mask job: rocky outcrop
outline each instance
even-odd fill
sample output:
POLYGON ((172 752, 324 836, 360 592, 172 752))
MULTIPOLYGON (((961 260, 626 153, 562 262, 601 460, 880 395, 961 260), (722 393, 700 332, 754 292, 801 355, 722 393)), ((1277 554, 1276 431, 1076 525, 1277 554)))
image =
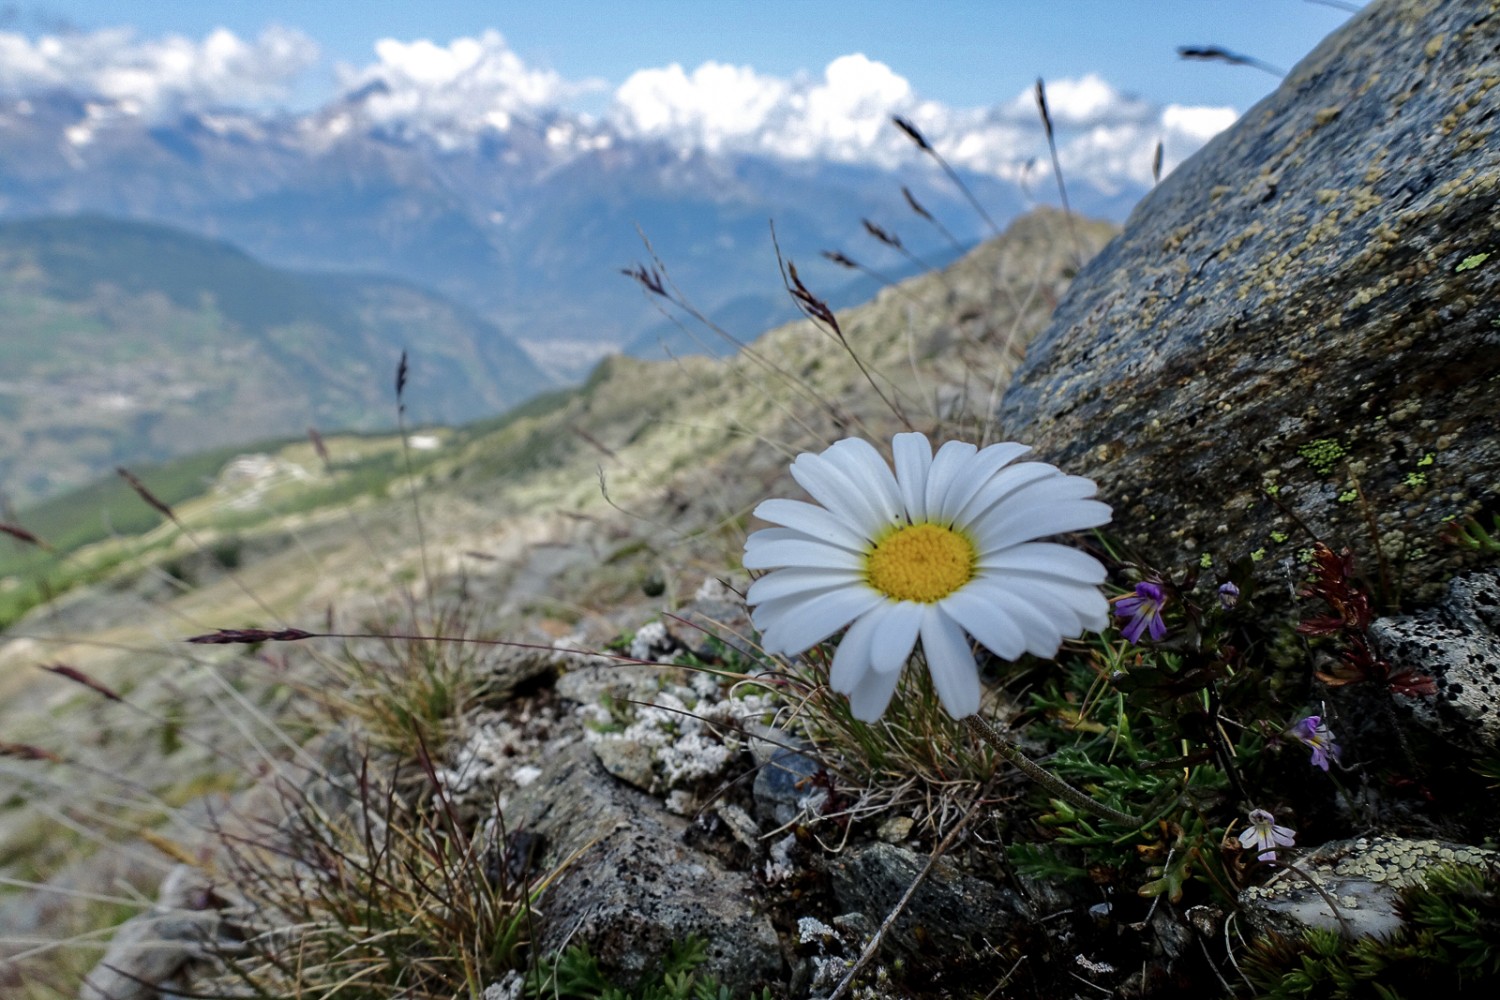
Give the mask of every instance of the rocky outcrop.
POLYGON ((545 916, 538 945, 541 954, 550 954, 571 942, 586 941, 601 963, 627 980, 641 975, 665 954, 669 945, 696 934, 710 941, 705 971, 737 990, 779 977, 782 961, 779 942, 767 916, 756 911, 754 886, 746 873, 727 870, 716 858, 685 843, 689 821, 664 811, 660 802, 608 775, 587 746, 580 742, 559 750, 543 767, 543 774, 513 798, 505 816, 508 829, 524 831, 548 844, 548 862, 562 867, 541 901, 545 916))
POLYGON ((1123 233, 1082 271, 1005 394, 998 412, 1004 431, 1073 473, 1094 477, 1116 512, 1115 528, 1142 558, 1162 568, 1226 564, 1247 554, 1299 576, 1298 551, 1312 543, 1291 514, 1335 546, 1352 545, 1365 568, 1375 567, 1377 553, 1427 600, 1467 556, 1436 538, 1444 521, 1494 504, 1500 484, 1500 140, 1500 8, 1471 0, 1377 0, 1304 59, 1277 90, 1177 170, 1137 207, 1123 233))
POLYGON ((1470 750, 1483 753, 1500 748, 1500 571, 1465 574, 1451 582, 1444 602, 1417 615, 1377 619, 1370 631, 1376 646, 1397 671, 1410 671, 1433 679, 1433 694, 1396 700, 1396 705, 1432 732, 1470 750))
POLYGON ((1240 894, 1241 914, 1249 926, 1258 932, 1274 931, 1289 936, 1308 928, 1338 931, 1348 938, 1391 936, 1406 926, 1408 918, 1400 903, 1400 890, 1424 884, 1429 873, 1439 866, 1463 865, 1476 867, 1493 866, 1500 858, 1493 850, 1431 840, 1412 840, 1388 835, 1328 843, 1297 859, 1295 870, 1286 868, 1261 885, 1248 888, 1240 894))

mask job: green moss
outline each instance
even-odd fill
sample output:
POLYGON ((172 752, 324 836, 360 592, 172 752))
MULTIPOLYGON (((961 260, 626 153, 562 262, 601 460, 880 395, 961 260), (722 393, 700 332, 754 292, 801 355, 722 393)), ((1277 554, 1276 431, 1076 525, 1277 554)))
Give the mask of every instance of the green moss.
POLYGON ((1459 273, 1477 268, 1482 264, 1491 256, 1490 252, 1482 252, 1465 257, 1454 270, 1459 273))
POLYGON ((1270 538, 1274 543, 1279 544, 1284 543, 1289 537, 1286 533, 1278 530, 1273 530, 1270 534, 1270 538))
POLYGON ((1405 482, 1408 487, 1417 488, 1427 485, 1427 478, 1425 474, 1420 472, 1408 472, 1405 477, 1405 482))

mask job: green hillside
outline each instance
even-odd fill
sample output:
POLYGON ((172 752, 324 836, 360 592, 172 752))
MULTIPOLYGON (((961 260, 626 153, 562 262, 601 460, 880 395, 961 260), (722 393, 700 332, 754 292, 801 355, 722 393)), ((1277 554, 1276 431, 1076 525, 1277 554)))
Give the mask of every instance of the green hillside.
POLYGON ((387 428, 394 424, 393 374, 402 350, 412 353, 413 420, 456 424, 503 411, 547 386, 548 379, 495 327, 426 290, 380 277, 297 274, 264 265, 230 246, 154 225, 87 216, 0 223, 0 492, 21 507, 97 478, 116 464, 139 464, 270 437, 300 435, 311 425, 327 431, 387 428))

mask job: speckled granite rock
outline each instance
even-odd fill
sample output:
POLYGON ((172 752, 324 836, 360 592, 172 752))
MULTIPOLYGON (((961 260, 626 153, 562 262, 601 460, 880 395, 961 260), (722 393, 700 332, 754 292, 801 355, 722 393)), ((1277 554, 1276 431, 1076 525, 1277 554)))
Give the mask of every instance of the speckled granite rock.
POLYGON ((670 944, 695 933, 709 939, 708 960, 704 968, 738 993, 754 984, 779 978, 782 962, 779 942, 766 916, 755 909, 753 887, 747 874, 726 869, 717 859, 684 844, 688 821, 666 813, 657 801, 608 775, 587 746, 580 742, 559 750, 544 766, 542 776, 513 797, 505 816, 506 826, 545 838, 548 867, 573 858, 541 900, 540 952, 547 955, 570 942, 585 941, 602 965, 628 981, 656 963, 670 944))
MULTIPOLYGON (((1470 556, 1435 541, 1443 519, 1493 502, 1500 487, 1500 242, 1500 14, 1492 1, 1376 0, 1304 59, 1277 90, 1184 164, 1139 204, 1122 234, 1083 270, 1008 389, 998 412, 1004 431, 1073 473, 1094 477, 1115 510, 1115 527, 1142 556, 1169 567, 1208 558, 1217 567, 1250 553, 1293 574, 1306 537, 1265 494, 1268 483, 1300 518, 1333 543, 1352 546, 1365 569, 1376 564, 1357 499, 1361 489, 1375 515, 1386 554, 1402 561, 1422 601, 1470 556)), ((1291 587, 1264 588, 1266 601, 1287 602, 1291 587)))
POLYGON ((1500 749, 1500 570, 1463 575, 1451 581, 1444 602, 1417 615, 1378 619, 1369 630, 1382 655, 1398 669, 1410 669, 1434 678, 1438 692, 1432 697, 1396 698, 1395 704, 1423 726, 1461 746, 1480 751, 1500 749))
POLYGON ((1308 884, 1303 875, 1286 868, 1262 885, 1249 888, 1240 894, 1241 915, 1254 930, 1294 934, 1308 927, 1343 931, 1355 937, 1380 936, 1398 931, 1404 922, 1396 908, 1400 889, 1420 884, 1427 870, 1437 865, 1458 863, 1478 865, 1500 863, 1500 852, 1431 840, 1409 840, 1397 837, 1375 837, 1329 843, 1296 860, 1296 867, 1316 883, 1322 894, 1308 884), (1343 923, 1335 916, 1323 893, 1336 900, 1343 923))

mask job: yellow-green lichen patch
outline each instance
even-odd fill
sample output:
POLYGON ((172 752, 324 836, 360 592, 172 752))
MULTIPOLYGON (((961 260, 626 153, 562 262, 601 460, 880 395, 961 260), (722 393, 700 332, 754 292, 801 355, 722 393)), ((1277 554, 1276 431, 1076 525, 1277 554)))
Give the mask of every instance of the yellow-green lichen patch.
POLYGON ((1456 272, 1462 272, 1474 269, 1480 266, 1492 255, 1487 251, 1470 255, 1466 257, 1459 263, 1455 269, 1456 272))
POLYGON ((1320 438, 1307 442, 1298 449, 1298 453, 1318 474, 1326 474, 1333 470, 1337 461, 1346 455, 1347 451, 1339 441, 1333 438, 1320 438))

